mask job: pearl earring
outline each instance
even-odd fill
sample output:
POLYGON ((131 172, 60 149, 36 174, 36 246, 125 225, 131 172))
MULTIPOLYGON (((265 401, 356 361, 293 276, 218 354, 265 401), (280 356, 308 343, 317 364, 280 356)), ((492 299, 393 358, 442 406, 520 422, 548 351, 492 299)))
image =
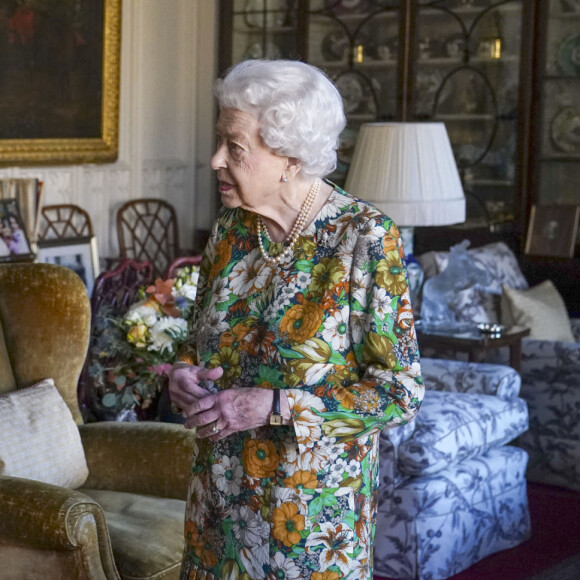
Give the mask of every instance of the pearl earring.
POLYGON ((283 175, 281 180, 283 183, 287 183, 288 182, 288 178, 284 175, 283 175))

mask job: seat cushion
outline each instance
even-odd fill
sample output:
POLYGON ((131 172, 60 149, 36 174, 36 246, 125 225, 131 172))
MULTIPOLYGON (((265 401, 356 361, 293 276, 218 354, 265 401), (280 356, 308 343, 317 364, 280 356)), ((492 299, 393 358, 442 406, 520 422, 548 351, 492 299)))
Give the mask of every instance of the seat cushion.
POLYGON ((160 580, 178 579, 184 547, 184 529, 185 501, 104 490, 81 489, 84 493, 98 502, 105 514, 116 565, 123 580, 151 579, 160 580))
POLYGON ((520 398, 504 400, 494 396, 432 391, 426 391, 420 412, 415 419, 416 425, 412 436, 400 444, 398 455, 399 468, 403 473, 414 476, 439 473, 447 467, 469 458, 476 457, 485 453, 492 448, 501 446, 512 440, 528 428, 528 412, 526 402, 520 398))

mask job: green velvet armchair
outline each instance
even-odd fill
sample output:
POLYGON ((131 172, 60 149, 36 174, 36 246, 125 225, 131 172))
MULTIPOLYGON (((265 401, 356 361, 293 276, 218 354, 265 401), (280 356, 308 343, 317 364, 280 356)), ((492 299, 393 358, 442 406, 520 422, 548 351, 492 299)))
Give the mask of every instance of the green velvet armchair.
POLYGON ((148 579, 164 580, 178 578, 183 545, 183 521, 191 456, 195 443, 193 434, 180 425, 160 423, 119 423, 107 422, 83 424, 77 401, 77 384, 88 346, 90 321, 89 299, 80 278, 69 269, 47 264, 0 264, 0 394, 29 386, 47 377, 52 378, 78 424, 89 473, 86 483, 78 489, 69 489, 32 480, 0 474, 0 576, 3 580, 148 579))

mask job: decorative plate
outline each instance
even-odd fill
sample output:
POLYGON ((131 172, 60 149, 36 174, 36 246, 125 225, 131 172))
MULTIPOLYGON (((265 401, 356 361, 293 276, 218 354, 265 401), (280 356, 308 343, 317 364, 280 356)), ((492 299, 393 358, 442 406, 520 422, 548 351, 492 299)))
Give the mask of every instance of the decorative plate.
POLYGON ((266 43, 266 50, 265 55, 262 43, 258 42, 253 43, 247 47, 243 55, 243 60, 254 59, 260 59, 264 58, 269 59, 275 59, 280 58, 281 53, 279 47, 274 43, 270 41, 266 43))
POLYGON ((557 60, 558 67, 561 74, 573 76, 580 76, 580 30, 565 37, 558 47, 557 60))
POLYGON ((572 107, 567 107, 557 114, 553 119, 551 123, 550 132, 553 144, 560 151, 568 153, 580 153, 580 111, 572 107))
POLYGON ((353 113, 359 108, 363 95, 363 89, 358 78, 351 74, 351 75, 346 74, 338 78, 336 85, 343 99, 344 107, 346 113, 353 113))
POLYGON ((325 8, 328 10, 333 10, 335 14, 347 14, 360 13, 368 10, 369 0, 325 0, 325 8))
POLYGON ((288 8, 286 0, 247 0, 245 8, 245 21, 248 26, 258 28, 281 26, 286 22, 288 8), (264 10, 268 10, 267 11, 264 18, 264 10))
POLYGON ((348 38, 345 32, 341 30, 342 31, 333 31, 326 35, 322 43, 321 50, 323 58, 328 61, 339 61, 343 59, 350 43, 348 38))

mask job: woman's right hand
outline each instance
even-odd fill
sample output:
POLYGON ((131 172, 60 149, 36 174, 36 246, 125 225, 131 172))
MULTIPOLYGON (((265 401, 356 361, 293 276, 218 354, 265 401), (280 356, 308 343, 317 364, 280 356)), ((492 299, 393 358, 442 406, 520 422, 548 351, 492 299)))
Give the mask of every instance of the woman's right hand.
POLYGON ((169 391, 171 400, 174 406, 180 409, 184 409, 196 401, 210 394, 210 392, 200 384, 204 381, 214 381, 218 379, 223 375, 223 371, 222 367, 217 367, 208 369, 178 361, 174 365, 169 376, 169 391))

